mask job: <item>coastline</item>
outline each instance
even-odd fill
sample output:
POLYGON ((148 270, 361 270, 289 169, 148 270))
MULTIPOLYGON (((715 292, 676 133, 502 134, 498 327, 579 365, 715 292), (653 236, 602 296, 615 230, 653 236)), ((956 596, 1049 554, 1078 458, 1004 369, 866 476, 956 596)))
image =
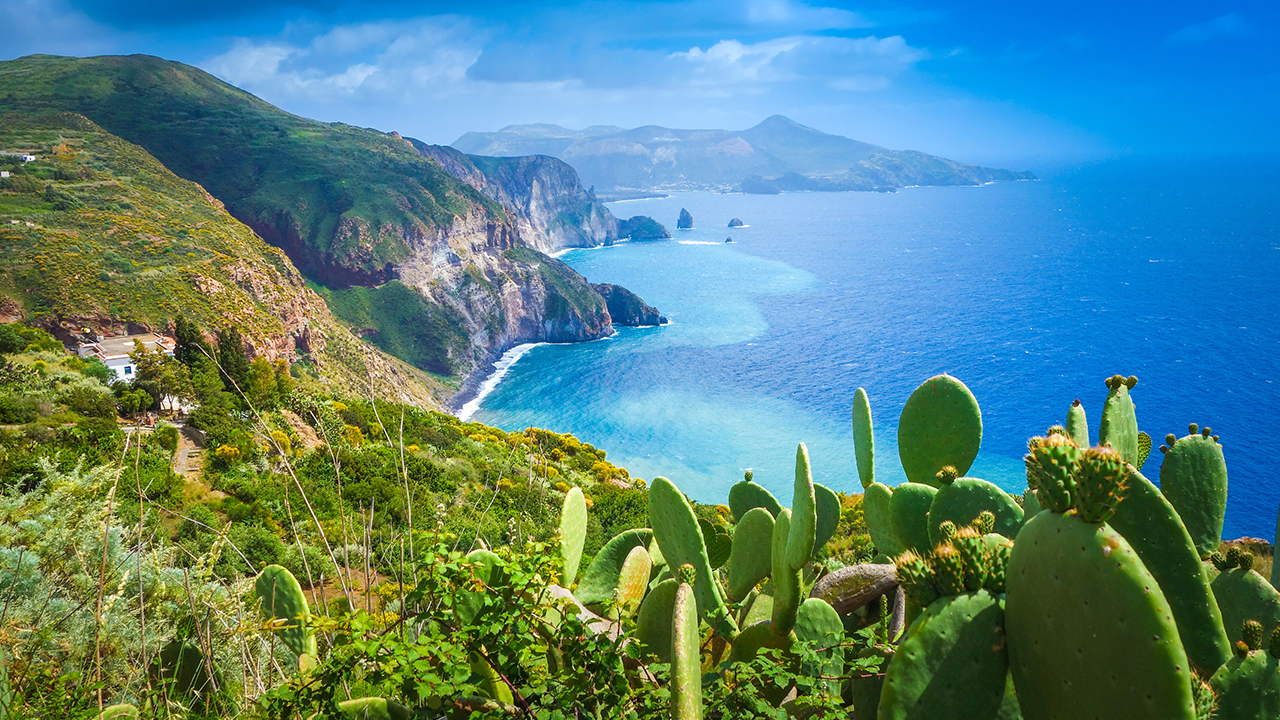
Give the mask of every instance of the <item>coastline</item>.
POLYGON ((519 359, 536 347, 548 344, 544 342, 519 344, 506 351, 495 361, 491 364, 492 370, 487 373, 474 375, 475 380, 465 383, 463 388, 449 403, 451 412, 462 421, 469 422, 471 417, 479 410, 482 402, 498 385, 519 359), (467 398, 459 405, 457 400, 467 398))

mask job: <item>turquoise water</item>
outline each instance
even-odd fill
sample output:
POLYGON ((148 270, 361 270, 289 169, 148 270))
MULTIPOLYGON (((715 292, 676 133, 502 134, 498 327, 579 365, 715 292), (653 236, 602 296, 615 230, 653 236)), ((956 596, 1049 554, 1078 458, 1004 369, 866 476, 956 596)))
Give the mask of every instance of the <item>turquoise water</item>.
MULTIPOLYGON (((1139 422, 1159 442, 1168 431, 1185 435, 1187 422, 1211 425, 1222 437, 1232 482, 1226 534, 1272 537, 1280 501, 1268 435, 1280 417, 1280 389, 1271 381, 1280 344, 1280 242, 1276 176, 1129 162, 1063 172, 1042 182, 1001 184, 978 188, 913 188, 895 194, 825 193, 755 196, 694 193, 611 205, 614 215, 649 214, 671 227, 682 206, 694 215, 696 227, 671 239, 568 252, 563 259, 592 281, 619 283, 637 292, 672 320, 663 328, 621 329, 613 338, 586 344, 537 346, 522 357, 482 403, 474 419, 510 430, 533 425, 570 433, 608 451, 610 460, 640 477, 668 476, 694 499, 720 503, 745 469, 788 503, 796 443, 807 443, 817 480, 836 490, 858 490, 848 413, 855 388, 868 389, 876 425, 877 478, 894 485, 903 480, 895 443, 897 413, 913 388, 928 377, 945 371, 968 383, 984 409, 984 448, 971 472, 1016 492, 1025 487, 1021 458, 1027 437, 1062 419, 1073 398, 1082 398, 1095 432, 1108 374, 1136 374, 1139 422), (726 229, 730 217, 741 217, 750 227, 726 229)), ((1154 452, 1143 473, 1158 480, 1160 455, 1154 452)))

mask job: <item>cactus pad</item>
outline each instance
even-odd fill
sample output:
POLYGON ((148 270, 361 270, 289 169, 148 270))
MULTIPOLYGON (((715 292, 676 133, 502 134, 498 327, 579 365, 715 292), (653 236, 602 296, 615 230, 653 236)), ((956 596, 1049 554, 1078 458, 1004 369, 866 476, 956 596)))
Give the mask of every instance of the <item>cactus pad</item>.
POLYGON ((1025 720, 1050 720, 1054 718, 1124 718, 1128 720, 1195 720, 1190 668, 1166 598, 1127 541, 1105 524, 1089 524, 1072 514, 1042 512, 1025 524, 1015 543, 1007 572, 1005 606, 1011 670, 1025 720))
POLYGON ((255 581, 255 593, 260 602, 264 617, 285 621, 277 631, 280 638, 297 656, 308 655, 315 657, 317 653, 315 635, 312 629, 305 627, 305 623, 310 617, 309 605, 297 580, 288 570, 278 565, 268 565, 255 581))
POLYGON ((772 515, 776 517, 781 505, 768 490, 748 479, 744 479, 730 487, 728 503, 736 523, 750 510, 757 507, 763 507, 772 515))
POLYGON ((808 563, 815 545, 817 524, 817 505, 808 452, 805 444, 799 443, 796 454, 793 492, 792 513, 786 551, 786 561, 789 569, 798 570, 808 563))
POLYGON ((881 554, 889 556, 896 556, 905 550, 898 541, 894 528, 891 507, 893 489, 880 483, 873 483, 864 489, 863 504, 864 517, 874 544, 881 554))
POLYGON ((343 720, 409 720, 414 717, 413 711, 398 703, 378 697, 367 697, 340 702, 336 705, 343 714, 343 720))
POLYGON ((1125 378, 1117 374, 1106 381, 1109 392, 1105 402, 1099 429, 1099 445, 1109 445, 1118 452, 1123 460, 1138 467, 1138 428, 1134 404, 1130 396, 1130 391, 1137 382, 1136 377, 1125 378))
POLYGON ((641 604, 637 615, 635 635, 636 639, 645 646, 646 652, 664 663, 669 662, 671 655, 672 621, 678 582, 674 579, 667 579, 658 584, 646 595, 641 604))
POLYGON ((1260 720, 1280 717, 1280 660, 1266 652, 1254 651, 1228 660, 1213 676, 1210 682, 1216 697, 1216 709, 1215 720, 1260 720))
POLYGON ((731 553, 732 537, 725 526, 702 518, 698 518, 698 523, 707 551, 708 559, 713 569, 717 569, 724 565, 731 553))
POLYGON ((855 393, 852 410, 852 423, 856 462, 860 483, 865 489, 875 482, 874 475, 874 444, 871 411, 867 394, 863 388, 858 388, 855 393))
POLYGON ((909 481, 930 484, 936 484, 935 474, 945 466, 954 466, 961 476, 970 468, 979 451, 982 438, 982 419, 977 401, 965 385, 953 377, 941 375, 928 380, 915 390, 904 405, 898 426, 898 441, 900 460, 909 481))
POLYGON ((195 699, 197 703, 203 703, 204 698, 213 690, 214 685, 208 671, 203 652, 194 644, 179 638, 171 641, 162 648, 152 661, 149 671, 153 685, 168 684, 168 694, 195 699))
MULTIPOLYGON (((820 661, 802 666, 801 671, 813 677, 839 678, 843 674, 844 660, 844 651, 840 644, 844 638, 844 629, 840 615, 827 603, 820 599, 811 597, 805 600, 800 606, 794 631, 797 640, 809 642, 814 649, 819 650, 820 661)), ((822 681, 828 693, 837 697, 840 693, 840 681, 836 679, 822 681)))
POLYGON ((560 582, 566 587, 570 587, 577 577, 587 530, 587 506, 581 488, 573 487, 566 494, 562 509, 560 525, 560 536, 561 556, 563 560, 563 576, 560 582))
POLYGON ((935 541, 930 540, 929 523, 930 508, 938 491, 934 486, 908 482, 895 487, 891 500, 890 509, 898 544, 910 551, 923 554, 929 552, 935 541))
POLYGON ((471 567, 472 575, 486 587, 475 591, 465 590, 460 591, 455 603, 455 613, 462 623, 471 623, 476 619, 485 602, 489 587, 502 584, 505 580, 505 575, 499 567, 500 560, 495 553, 484 549, 477 549, 467 554, 466 559, 471 567))
POLYGON ((701 666, 699 648, 698 613, 694 587, 688 583, 682 581, 677 589, 673 605, 673 616, 671 626, 671 680, 670 684, 672 720, 698 720, 702 717, 701 684, 701 666))
POLYGON ((999 718, 1006 691, 1009 660, 1006 648, 1003 613, 1000 599, 985 590, 942 599, 930 605, 915 622, 889 665, 881 695, 878 720, 930 720, 962 717, 966 720, 995 720, 999 718))
POLYGON ((800 602, 801 573, 799 568, 791 569, 787 560, 787 550, 793 513, 788 509, 783 509, 775 519, 771 546, 773 595, 774 599, 772 622, 774 632, 785 635, 790 633, 795 623, 800 602))
MULTIPOLYGON (((119 704, 106 707, 100 714, 96 716, 97 720, 136 720, 141 716, 138 708, 131 704, 119 704)), ((7 710, 7 707, 0 707, 0 710, 7 710)))
POLYGON ((574 594, 583 605, 595 611, 595 606, 614 599, 620 573, 627 557, 634 547, 648 547, 652 541, 653 533, 648 529, 634 529, 622 532, 608 541, 592 560, 574 594))
POLYGON ((615 618, 630 614, 636 610, 646 594, 652 568, 651 558, 643 546, 635 546, 629 553, 620 572, 615 594, 613 614, 615 618))
POLYGON ((1202 557, 1216 551, 1220 544, 1226 509, 1227 495, 1227 469, 1220 445, 1208 435, 1193 433, 1176 441, 1165 454, 1160 469, 1160 487, 1166 498, 1176 508, 1202 557))
POLYGON ((736 629, 719 593, 696 516, 685 497, 669 479, 658 477, 651 483, 648 501, 649 515, 657 542, 668 565, 674 569, 688 563, 696 569, 697 577, 694 587, 700 612, 718 632, 732 634, 736 629))
POLYGON ((1065 428, 1068 435, 1078 447, 1085 448, 1091 445, 1085 410, 1080 400, 1076 398, 1069 409, 1065 423, 1065 428))
MULTIPOLYGON (((1220 608, 1223 623, 1229 639, 1233 644, 1241 639, 1241 629, 1245 621, 1255 620, 1261 623, 1265 634, 1269 634, 1280 625, 1280 593, 1256 572, 1241 566, 1221 572, 1212 582, 1210 586, 1220 608)), ((1246 556, 1241 553, 1236 556, 1241 560, 1246 556)))
POLYGON ((928 515, 930 541, 934 543, 942 541, 938 530, 943 522, 950 521, 958 528, 970 525, 986 510, 995 516, 994 532, 1012 538, 1016 536, 1023 523, 1024 511, 1010 496, 997 486, 987 481, 976 478, 962 477, 942 487, 934 497, 928 515))
POLYGON ((838 529, 841 512, 841 505, 839 496, 833 491, 823 485, 814 483, 814 488, 816 507, 816 525, 813 555, 817 554, 826 544, 838 529))
POLYGON ((1209 586, 1210 578, 1185 527, 1174 509, 1155 486, 1139 472, 1133 471, 1129 476, 1123 498, 1108 523, 1113 529, 1123 535, 1159 584, 1169 603, 1189 660, 1207 677, 1231 656, 1231 648, 1218 604, 1209 586))
POLYGON ((756 584, 769 575, 772 567, 771 552, 774 518, 766 509, 757 507, 750 510, 739 520, 734 530, 734 540, 727 566, 727 579, 726 590, 729 599, 735 601, 742 600, 756 584))

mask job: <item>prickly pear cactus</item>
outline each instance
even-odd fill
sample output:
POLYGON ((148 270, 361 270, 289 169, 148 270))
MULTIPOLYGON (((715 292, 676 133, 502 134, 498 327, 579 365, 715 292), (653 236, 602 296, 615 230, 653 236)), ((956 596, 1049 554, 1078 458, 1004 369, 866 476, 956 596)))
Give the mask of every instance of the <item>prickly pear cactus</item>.
POLYGON ((962 382, 946 374, 928 380, 915 390, 904 405, 898 426, 898 441, 900 460, 909 481, 937 485, 937 472, 947 466, 955 467, 960 476, 969 470, 978 453, 982 438, 981 413, 976 399, 962 382))
POLYGON ((812 554, 816 555, 832 537, 838 528, 841 511, 840 499, 836 493, 823 485, 814 483, 816 510, 816 520, 815 539, 812 554))
POLYGON ((1214 674, 1210 681, 1216 700, 1216 720, 1249 720, 1280 717, 1280 632, 1274 632, 1271 636, 1268 651, 1260 650, 1261 642, 1248 642, 1237 656, 1230 659, 1214 674))
POLYGON ((1159 584, 1169 603, 1189 660, 1207 677, 1230 657, 1231 647, 1217 601, 1209 586, 1210 578, 1204 564, 1199 561, 1198 552, 1178 513, 1155 486, 1140 473, 1134 470, 1126 479, 1121 501, 1108 523, 1126 539, 1159 584))
POLYGON ((696 516, 685 497, 670 480, 658 476, 651 484, 648 499, 649 516, 657 542, 668 565, 675 569, 687 564, 695 567, 696 577, 694 587, 700 613, 717 632, 724 636, 732 636, 737 630, 736 625, 726 609, 714 576, 696 516))
POLYGON ((340 702, 336 705, 343 714, 344 720, 410 720, 413 716, 413 712, 401 704, 378 697, 367 697, 340 702))
POLYGON ((666 663, 670 661, 671 655, 672 622, 676 592, 679 584, 676 579, 671 578, 661 582, 648 592, 641 604, 637 616, 635 638, 645 646, 647 653, 657 658, 659 662, 666 663))
MULTIPOLYGON (((505 575, 500 566, 500 558, 488 549, 476 549, 467 554, 466 559, 470 565, 473 576, 486 586, 499 585, 505 581, 505 575)), ((471 623, 476 619, 484 605, 488 590, 483 588, 475 591, 461 590, 455 602, 455 614, 462 623, 471 623)))
POLYGON ((1069 409, 1065 422, 1065 429, 1067 434, 1078 447, 1085 448, 1091 445, 1088 425, 1085 410, 1079 399, 1075 399, 1069 409))
POLYGON ((890 509, 894 534, 897 544, 904 549, 920 553, 926 553, 934 546, 929 535, 929 510, 938 491, 934 486, 918 483, 907 482, 895 487, 890 502, 890 509))
POLYGON ((754 586, 769 575, 772 567, 771 550, 773 531, 775 520, 768 510, 758 507, 750 510, 739 520, 734 530, 733 542, 727 566, 726 592, 729 599, 735 602, 744 599, 754 586))
MULTIPOLYGON (((136 720, 141 716, 138 708, 131 704, 118 704, 106 707, 97 717, 97 720, 136 720)), ((5 708, 0 708, 0 713, 4 712, 5 708)))
POLYGON ((783 509, 775 519, 771 550, 772 562, 771 576, 774 601, 772 619, 772 632, 783 635, 790 633, 795 623, 800 601, 801 572, 799 568, 791 569, 787 560, 787 550, 793 513, 788 509, 783 509))
POLYGON ((936 476, 940 488, 933 499, 928 514, 928 528, 930 544, 941 542, 939 529, 943 522, 951 521, 957 528, 971 524, 985 511, 991 512, 995 518, 994 532, 1012 538, 1016 536, 1023 523, 1024 511, 1010 496, 994 484, 978 478, 956 477, 956 469, 948 467, 941 470, 936 476))
POLYGON ((265 617, 285 621, 277 631, 279 638, 298 656, 308 655, 313 658, 317 655, 315 632, 304 625, 310 617, 309 606, 298 581, 288 570, 278 565, 268 565, 260 574, 255 583, 255 593, 261 604, 262 613, 265 617))
POLYGON ((931 720, 962 717, 966 720, 994 720, 999 717, 1006 690, 1009 660, 1006 648, 1002 603, 998 597, 985 590, 941 598, 930 604, 913 624, 888 667, 879 703, 878 720, 931 720))
POLYGON ((691 577, 695 572, 692 565, 684 565, 681 569, 681 580, 676 592, 673 609, 671 645, 671 678, 670 687, 672 715, 672 720, 699 720, 702 716, 701 685, 701 666, 699 648, 698 611, 691 577))
POLYGON ((1187 437, 1176 439, 1170 434, 1166 439, 1168 444, 1159 448, 1164 455, 1160 471, 1161 491, 1178 512, 1192 538, 1201 557, 1206 557, 1219 548, 1226 510, 1227 494, 1227 470, 1221 447, 1208 426, 1201 430, 1193 424, 1187 437))
POLYGON ((1138 428, 1134 404, 1129 394, 1138 381, 1136 376, 1123 377, 1118 374, 1105 380, 1109 391, 1105 402, 1099 429, 1099 444, 1109 446, 1116 450, 1125 462, 1138 466, 1138 428))
POLYGON ((601 604, 614 598, 623 564, 629 553, 636 547, 647 548, 652 541, 653 533, 648 529, 633 529, 622 532, 607 542, 588 567, 574 594, 582 604, 593 610, 601 604))
POLYGON ((1016 539, 1007 571, 1005 605, 1010 665, 1020 707, 1026 720, 1051 720, 1057 718, 1124 718, 1128 720, 1196 720, 1190 666, 1165 595, 1125 538, 1105 523, 1124 477, 1106 472, 1078 476, 1073 494, 1074 512, 1044 511, 1027 522, 1016 539))
POLYGON ((564 573, 560 583, 569 588, 576 579, 580 563, 587 530, 587 508, 584 495, 580 488, 572 487, 566 495, 562 508, 560 527, 560 541, 564 573))
POLYGON ((815 491, 807 448, 800 442, 796 454, 792 510, 786 553, 787 566, 795 571, 801 569, 811 558, 817 535, 817 511, 815 491))
POLYGON ((652 560, 643 546, 635 546, 629 553, 620 572, 612 610, 610 614, 614 619, 631 614, 637 609, 646 594, 652 568, 652 560))
POLYGON ((872 483, 864 489, 863 504, 864 516, 873 541, 880 553, 889 556, 895 556, 906 550, 897 539, 891 510, 893 489, 880 483, 872 483))
POLYGON ((855 393, 852 409, 852 423, 856 462, 860 483, 865 489, 875 482, 874 473, 874 440, 870 404, 864 388, 858 388, 855 393))
POLYGON ((214 683, 208 672, 208 668, 203 652, 194 644, 180 638, 169 642, 152 661, 149 672, 153 686, 167 685, 167 694, 193 700, 198 705, 202 705, 207 697, 214 690, 214 683))
MULTIPOLYGON (((844 650, 840 645, 845 633, 840 615, 826 601, 810 597, 799 606, 794 633, 797 640, 811 643, 812 647, 820 650, 820 660, 802 666, 802 672, 814 677, 839 678, 844 672, 844 650)), ((840 681, 836 679, 823 680, 821 685, 827 693, 838 696, 840 692, 840 681)))
POLYGON ((744 479, 731 487, 729 492, 728 503, 736 523, 750 510, 757 507, 765 508, 770 514, 775 516, 782 506, 767 489, 749 479, 744 479))
POLYGON ((1280 623, 1280 593, 1256 572, 1252 570, 1252 556, 1233 547, 1226 557, 1225 567, 1209 585, 1218 603, 1229 640, 1233 644, 1241 640, 1240 629, 1245 621, 1255 620, 1261 623, 1265 633, 1271 633, 1280 623))

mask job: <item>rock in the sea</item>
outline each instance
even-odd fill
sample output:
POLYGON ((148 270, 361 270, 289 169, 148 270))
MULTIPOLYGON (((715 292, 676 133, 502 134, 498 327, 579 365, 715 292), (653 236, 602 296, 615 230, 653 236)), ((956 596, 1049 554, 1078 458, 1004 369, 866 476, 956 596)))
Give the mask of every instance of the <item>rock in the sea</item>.
POLYGON ((636 294, 621 286, 609 284, 592 284, 592 288, 604 299, 608 308, 613 324, 632 327, 661 325, 666 323, 667 319, 661 315, 657 309, 647 304, 636 294))
POLYGON ((745 225, 741 219, 735 217, 729 221, 728 226, 731 228, 742 227, 745 225))
POLYGON ((693 217, 686 209, 682 208, 678 219, 677 226, 678 229, 693 229, 693 217))
POLYGON ((629 238, 633 240, 664 239, 671 237, 669 231, 663 226, 652 218, 645 216, 634 216, 630 219, 618 221, 618 238, 629 238))

